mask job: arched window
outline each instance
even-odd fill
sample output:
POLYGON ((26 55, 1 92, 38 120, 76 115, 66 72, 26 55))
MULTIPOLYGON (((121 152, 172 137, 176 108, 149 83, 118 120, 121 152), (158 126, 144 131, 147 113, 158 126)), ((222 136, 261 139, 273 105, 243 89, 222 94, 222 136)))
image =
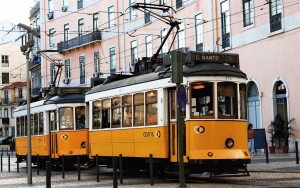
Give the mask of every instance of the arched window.
POLYGON ((275 115, 279 114, 285 121, 288 120, 287 113, 287 96, 286 85, 281 81, 277 81, 274 86, 274 98, 275 100, 274 105, 274 109, 275 115))

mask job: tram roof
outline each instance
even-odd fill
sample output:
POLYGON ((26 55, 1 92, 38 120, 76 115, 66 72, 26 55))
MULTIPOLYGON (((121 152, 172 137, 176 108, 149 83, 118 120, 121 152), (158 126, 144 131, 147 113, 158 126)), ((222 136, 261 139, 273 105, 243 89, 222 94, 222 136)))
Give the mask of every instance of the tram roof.
POLYGON ((83 94, 69 94, 67 95, 59 95, 52 97, 48 99, 45 99, 44 104, 53 104, 70 103, 84 103, 85 95, 83 94))
MULTIPOLYGON (((242 78, 246 79, 246 74, 239 69, 238 68, 220 63, 201 63, 203 64, 198 64, 194 66, 188 66, 184 65, 183 68, 183 74, 185 77, 194 76, 229 76, 242 78)), ((108 90, 127 86, 153 81, 171 77, 171 71, 168 67, 158 72, 154 72, 136 76, 116 81, 101 85, 96 86, 86 93, 86 95, 92 94, 94 93, 108 90)))

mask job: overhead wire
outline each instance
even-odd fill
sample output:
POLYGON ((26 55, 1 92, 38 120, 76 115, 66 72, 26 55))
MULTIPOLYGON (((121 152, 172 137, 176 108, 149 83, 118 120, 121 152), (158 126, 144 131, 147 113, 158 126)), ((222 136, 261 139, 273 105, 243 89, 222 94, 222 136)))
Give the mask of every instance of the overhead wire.
MULTIPOLYGON (((298 2, 298 1, 293 1, 298 3, 296 3, 288 6, 282 6, 282 9, 285 8, 292 6, 299 3, 298 2)), ((267 14, 269 14, 269 12, 268 12, 258 15, 256 15, 252 18, 254 18, 267 14)), ((204 32, 202 33, 206 33, 211 32, 215 30, 222 28, 220 26, 219 28, 215 28, 215 29, 204 32)), ((210 20, 206 22, 206 23, 218 20, 218 19, 222 19, 220 18, 217 18, 210 20)), ((242 19, 241 21, 233 22, 235 23, 230 23, 230 25, 233 25, 244 21, 242 19)), ((239 12, 237 12, 229 15, 233 15, 242 13, 242 11, 241 11, 239 12)), ((254 9, 258 8, 262 6, 267 5, 265 4, 252 8, 254 9)), ((189 27, 184 29, 187 30, 195 27, 193 26, 189 27)), ((125 52, 132 49, 130 49, 130 48, 128 49, 126 49, 122 52, 125 52)), ((193 34, 192 36, 186 37, 184 38, 190 38, 195 36, 193 34)), ((138 46, 143 45, 146 43, 141 43, 143 44, 139 44, 138 46)), ((130 55, 123 57, 124 58, 130 57, 130 55)), ((183 18, 186 19, 195 19, 193 18, 183 18)), ((121 56, 120 59, 116 59, 116 61, 119 60, 121 60, 121 56)), ((154 30, 156 29, 152 29, 150 30, 154 30)), ((99 59, 100 61, 102 60, 100 59, 99 59)), ((90 62, 93 63, 95 62, 90 62)), ((76 68, 71 68, 74 69, 76 68)), ((124 31, 123 33, 125 33, 124 31)), ((143 52, 145 52, 144 50, 143 52)), ((89 62, 88 64, 90 64, 89 62)), ((77 68, 79 68, 78 66, 77 68)), ((103 49, 102 50, 103 52, 103 49)))

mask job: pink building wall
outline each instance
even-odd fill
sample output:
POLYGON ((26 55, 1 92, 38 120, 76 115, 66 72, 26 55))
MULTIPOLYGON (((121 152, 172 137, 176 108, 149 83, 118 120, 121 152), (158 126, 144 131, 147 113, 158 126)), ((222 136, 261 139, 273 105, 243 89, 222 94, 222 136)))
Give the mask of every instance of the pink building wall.
MULTIPOLYGON (((274 85, 278 78, 287 85, 287 109, 289 118, 296 117, 296 122, 300 115, 298 93, 299 93, 298 76, 300 53, 299 49, 300 27, 300 3, 296 1, 282 0, 282 29, 275 32, 270 32, 270 9, 265 0, 253 0, 254 14, 253 24, 243 27, 243 1, 228 0, 229 4, 230 24, 230 46, 224 49, 221 45, 222 37, 221 11, 220 4, 226 0, 215 0, 211 1, 201 0, 183 1, 183 6, 174 12, 170 11, 170 15, 182 22, 184 29, 185 47, 192 51, 196 51, 195 22, 195 15, 202 13, 203 17, 203 31, 204 51, 239 53, 241 69, 248 75, 249 81, 255 81, 259 89, 259 95, 261 114, 261 126, 267 128, 275 114, 273 92, 274 85)), ((99 12, 100 21, 101 41, 82 46, 68 51, 62 54, 47 54, 52 57, 60 57, 63 63, 66 58, 71 58, 72 82, 66 86, 89 86, 94 70, 93 53, 99 50, 101 66, 101 72, 105 73, 103 77, 108 76, 110 72, 109 59, 109 48, 116 47, 117 72, 129 73, 130 69, 131 55, 130 45, 131 41, 137 40, 137 46, 138 58, 146 56, 145 39, 146 35, 152 34, 152 52, 155 53, 161 43, 160 32, 163 28, 169 29, 170 25, 154 19, 145 25, 143 12, 136 10, 136 18, 129 21, 129 0, 118 0, 114 1, 104 0, 83 0, 83 9, 77 10, 77 0, 69 0, 68 12, 61 12, 62 1, 55 1, 55 10, 54 19, 48 21, 47 14, 47 0, 42 0, 41 25, 42 30, 48 32, 50 28, 55 28, 57 34, 55 38, 56 42, 63 41, 63 25, 69 23, 71 31, 76 31, 71 35, 71 39, 77 35, 78 25, 78 19, 83 18, 85 31, 90 32, 93 25, 91 13, 99 12), (84 85, 79 85, 79 66, 78 61, 80 55, 84 55, 86 59, 86 81, 84 85), (109 29, 107 24, 108 18, 107 8, 113 5, 115 9, 116 27, 109 29)), ((49 82, 49 63, 43 62, 44 86, 49 82)), ((48 36, 42 33, 42 49, 49 49, 48 36)), ((300 138, 300 129, 297 122, 295 129, 295 139, 300 138)), ((169 48, 175 33, 175 28, 168 39, 169 48)), ((167 4, 175 9, 175 0, 168 0, 167 4)), ((177 37, 171 50, 177 49, 177 37)), ((136 3, 143 3, 145 0, 136 0, 136 3)), ((61 78, 65 76, 63 70, 61 78)), ((160 10, 154 11, 162 14, 160 10)))

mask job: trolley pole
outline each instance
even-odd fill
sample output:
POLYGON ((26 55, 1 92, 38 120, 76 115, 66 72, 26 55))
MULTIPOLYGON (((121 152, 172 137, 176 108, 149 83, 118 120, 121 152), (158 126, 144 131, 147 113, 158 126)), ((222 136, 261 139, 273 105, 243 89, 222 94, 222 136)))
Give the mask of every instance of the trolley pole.
POLYGON ((177 188, 186 188, 184 173, 183 149, 184 137, 184 122, 182 114, 183 111, 185 111, 186 101, 186 92, 184 86, 180 84, 183 82, 183 53, 179 51, 173 51, 172 53, 171 51, 172 72, 172 83, 176 83, 177 102, 176 106, 177 106, 176 110, 177 114, 176 116, 178 133, 178 144, 179 156, 178 154, 179 162, 179 180, 180 184, 177 188))
POLYGON ((30 74, 29 67, 30 61, 31 61, 29 56, 31 53, 32 49, 34 45, 34 41, 33 36, 39 37, 40 39, 40 34, 29 26, 19 23, 18 26, 26 30, 28 34, 25 34, 18 38, 16 41, 20 39, 21 37, 22 42, 21 51, 25 56, 26 54, 27 68, 27 150, 28 148, 27 155, 27 169, 28 175, 27 182, 28 184, 32 184, 32 168, 31 141, 31 135, 30 116, 30 98, 31 100, 30 91, 30 74))

